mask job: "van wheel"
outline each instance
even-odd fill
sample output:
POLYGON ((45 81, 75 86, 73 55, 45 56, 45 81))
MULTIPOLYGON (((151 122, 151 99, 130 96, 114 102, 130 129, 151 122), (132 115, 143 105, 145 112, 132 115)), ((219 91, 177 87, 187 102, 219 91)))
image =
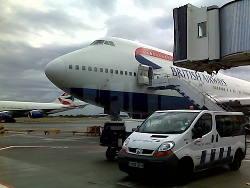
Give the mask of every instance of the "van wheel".
POLYGON ((237 150, 235 155, 234 158, 233 162, 229 164, 229 166, 230 170, 235 171, 239 169, 241 165, 242 159, 242 155, 240 151, 238 150, 237 150))
POLYGON ((176 176, 175 180, 176 178, 176 183, 180 185, 183 185, 188 183, 189 182, 193 172, 193 167, 192 163, 191 163, 187 160, 181 160, 177 167, 177 170, 175 176, 176 176))

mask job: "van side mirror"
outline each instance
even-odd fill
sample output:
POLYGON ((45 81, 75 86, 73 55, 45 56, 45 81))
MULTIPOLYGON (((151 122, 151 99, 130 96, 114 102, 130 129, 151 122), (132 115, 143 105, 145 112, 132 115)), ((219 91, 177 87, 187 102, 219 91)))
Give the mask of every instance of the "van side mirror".
POLYGON ((201 127, 195 127, 197 128, 193 128, 192 130, 193 136, 192 134, 192 139, 198 138, 202 138, 202 131, 201 127))

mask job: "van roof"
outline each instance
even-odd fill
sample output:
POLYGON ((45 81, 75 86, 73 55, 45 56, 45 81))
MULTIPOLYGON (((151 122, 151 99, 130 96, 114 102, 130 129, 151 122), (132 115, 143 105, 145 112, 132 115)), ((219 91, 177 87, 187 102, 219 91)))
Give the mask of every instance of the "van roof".
POLYGON ((245 115, 241 112, 232 112, 222 111, 218 111, 202 110, 197 110, 183 109, 179 110, 181 109, 177 110, 163 110, 155 111, 159 113, 166 112, 191 112, 189 113, 194 112, 199 112, 197 113, 204 112, 211 112, 215 114, 226 115, 245 115))

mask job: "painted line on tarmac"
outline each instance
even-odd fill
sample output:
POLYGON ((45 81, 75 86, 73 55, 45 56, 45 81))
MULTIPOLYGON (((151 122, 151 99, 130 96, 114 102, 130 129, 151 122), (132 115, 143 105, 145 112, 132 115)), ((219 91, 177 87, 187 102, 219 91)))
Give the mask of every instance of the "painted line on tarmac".
POLYGON ((0 188, 15 188, 11 186, 2 182, 0 182, 0 188))
POLYGON ((105 147, 99 146, 9 146, 1 148, 0 147, 0 151, 5 150, 11 149, 14 148, 44 148, 59 149, 82 149, 80 148, 84 149, 82 148, 93 149, 102 149, 105 147))
POLYGON ((134 187, 138 185, 137 183, 131 182, 122 182, 118 183, 115 183, 120 186, 133 188, 134 187))

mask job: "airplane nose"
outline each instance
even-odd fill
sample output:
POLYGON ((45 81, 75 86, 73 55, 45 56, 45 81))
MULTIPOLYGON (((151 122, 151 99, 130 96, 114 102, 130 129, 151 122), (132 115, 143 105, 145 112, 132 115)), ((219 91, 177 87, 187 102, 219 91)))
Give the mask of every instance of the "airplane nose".
POLYGON ((65 77, 65 70, 66 72, 65 66, 66 66, 64 62, 61 58, 56 58, 56 59, 47 64, 47 66, 45 68, 45 74, 50 81, 57 86, 61 86, 63 81, 65 77))

